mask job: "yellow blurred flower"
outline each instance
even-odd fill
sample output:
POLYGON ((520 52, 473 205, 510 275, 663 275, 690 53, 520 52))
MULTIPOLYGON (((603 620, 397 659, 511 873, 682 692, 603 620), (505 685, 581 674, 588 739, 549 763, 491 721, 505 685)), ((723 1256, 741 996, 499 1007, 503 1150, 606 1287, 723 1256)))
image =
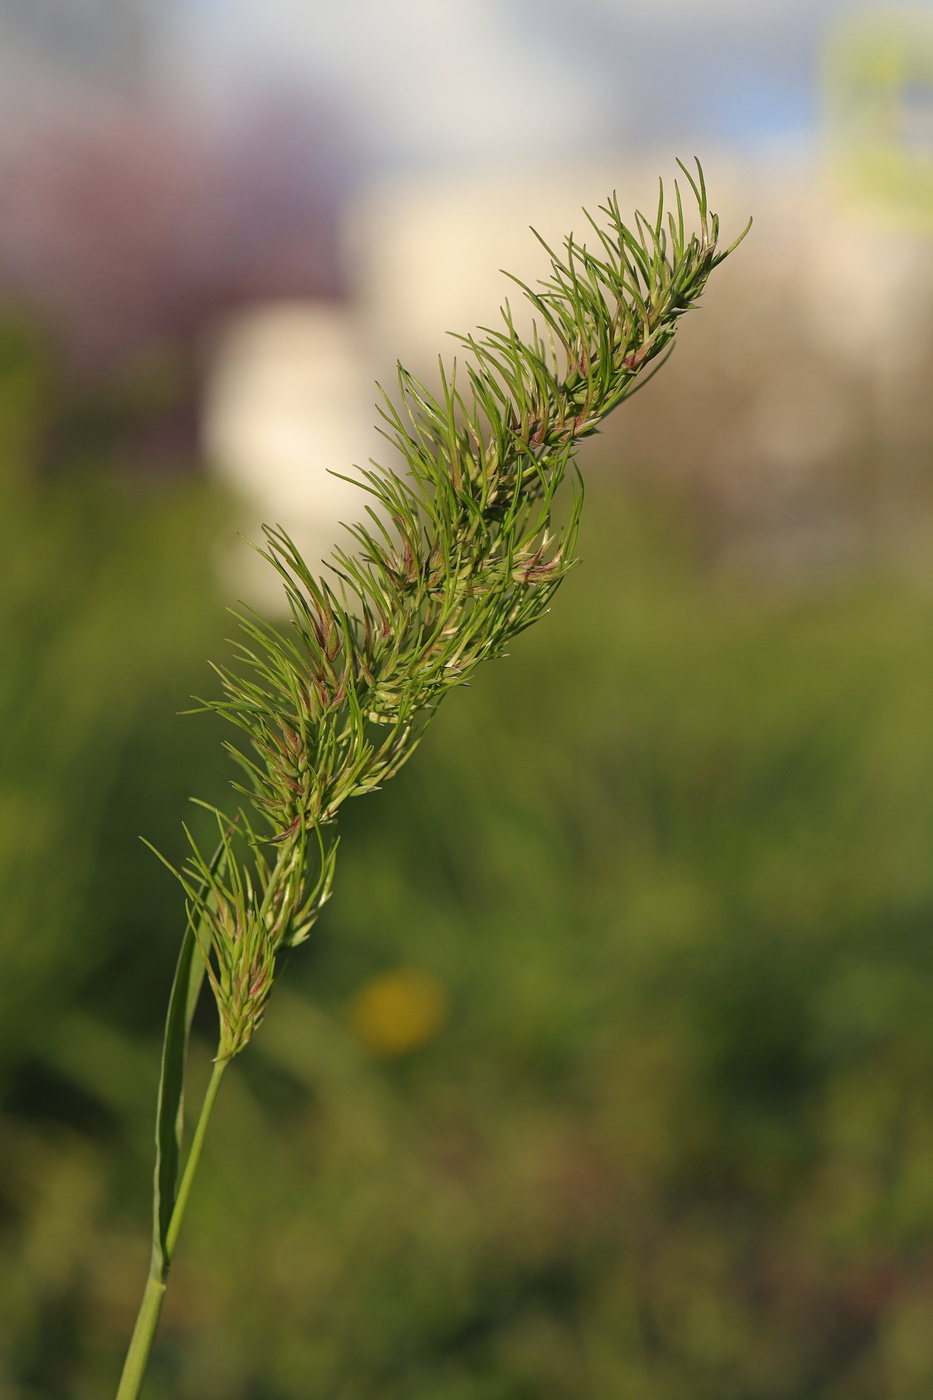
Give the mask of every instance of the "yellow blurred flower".
POLYGON ((398 968, 377 976, 365 984, 355 996, 350 1007, 351 1024, 358 1039, 371 1054, 382 1057, 394 1057, 409 1053, 432 1039, 447 1020, 449 1002, 445 989, 438 979, 430 973, 415 968, 398 968))

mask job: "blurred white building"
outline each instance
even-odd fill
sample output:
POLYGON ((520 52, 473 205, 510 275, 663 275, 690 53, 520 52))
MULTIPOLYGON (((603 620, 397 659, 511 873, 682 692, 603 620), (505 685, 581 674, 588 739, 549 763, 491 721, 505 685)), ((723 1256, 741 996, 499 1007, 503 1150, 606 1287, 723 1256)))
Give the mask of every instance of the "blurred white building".
MULTIPOLYGON (((312 567, 319 567, 341 537, 340 521, 353 522, 364 515, 365 493, 338 474, 352 475, 354 464, 366 466, 376 447, 376 434, 371 425, 368 348, 349 309, 319 302, 266 303, 237 315, 218 342, 204 401, 204 441, 209 461, 243 500, 243 534, 262 544, 261 523, 285 526, 312 567)), ((278 579, 253 550, 237 546, 226 563, 239 590, 253 603, 276 605, 282 601, 278 579)))

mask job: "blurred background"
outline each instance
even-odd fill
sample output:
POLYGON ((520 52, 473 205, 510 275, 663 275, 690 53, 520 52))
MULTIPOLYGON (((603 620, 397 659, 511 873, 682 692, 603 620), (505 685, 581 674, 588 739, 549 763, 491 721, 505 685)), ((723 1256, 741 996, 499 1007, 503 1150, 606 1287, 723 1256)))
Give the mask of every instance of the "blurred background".
MULTIPOLYGON (((933 1381, 933 5, 856 7, 846 0, 395 0, 225 0, 0 0, 0 953, 0 1400, 89 1400, 113 1392, 147 1267, 151 1134, 161 1024, 183 918, 178 889, 137 837, 179 859, 190 795, 226 802, 230 772, 214 722, 177 714, 209 688, 238 597, 275 612, 278 598, 237 533, 282 520, 317 559, 360 508, 354 488, 328 475, 379 454, 373 380, 391 381, 395 356, 429 378, 446 333, 489 321, 507 288, 499 267, 534 279, 543 265, 528 224, 557 239, 614 190, 629 213, 697 153, 730 240, 753 213, 756 227, 684 326, 672 364, 587 447, 583 559, 551 616, 442 711, 411 765, 383 792, 345 810, 337 890, 311 943, 293 956, 260 1034, 227 1076, 183 1238, 146 1394, 193 1400, 929 1400, 933 1381)), ((205 1081, 214 1033, 209 1006, 199 1014, 192 1077, 205 1081)))

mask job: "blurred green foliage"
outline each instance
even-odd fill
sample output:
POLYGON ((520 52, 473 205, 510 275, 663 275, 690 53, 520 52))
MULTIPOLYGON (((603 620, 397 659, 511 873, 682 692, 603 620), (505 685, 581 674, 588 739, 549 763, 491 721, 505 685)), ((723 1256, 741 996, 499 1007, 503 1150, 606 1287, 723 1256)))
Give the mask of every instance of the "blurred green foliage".
MULTIPOLYGON (((228 1072, 173 1278, 147 1395, 161 1400, 928 1400, 933 1384, 933 604, 927 587, 880 565, 817 587, 772 589, 709 567, 673 506, 630 499, 594 458, 579 568, 549 618, 442 709, 418 756, 385 791, 347 809, 335 895, 310 946, 298 950, 256 1041, 228 1072), (370 978, 399 966, 421 969, 444 986, 451 1012, 438 1036, 406 1057, 374 1060, 354 1036, 348 1009, 370 978)), ((0 865, 3 892, 1 1400, 92 1400, 113 1388, 146 1270, 148 1178, 158 1038, 182 913, 171 880, 135 839, 142 831, 173 856, 188 793, 217 796, 226 777, 216 731, 207 718, 175 719, 224 634, 210 578, 211 540, 221 509, 196 483, 141 484, 88 469, 39 480, 33 469, 44 398, 43 351, 16 328, 4 333, 0 386, 4 509, 0 865)), ((208 1019, 193 1076, 208 1074, 208 1019)))

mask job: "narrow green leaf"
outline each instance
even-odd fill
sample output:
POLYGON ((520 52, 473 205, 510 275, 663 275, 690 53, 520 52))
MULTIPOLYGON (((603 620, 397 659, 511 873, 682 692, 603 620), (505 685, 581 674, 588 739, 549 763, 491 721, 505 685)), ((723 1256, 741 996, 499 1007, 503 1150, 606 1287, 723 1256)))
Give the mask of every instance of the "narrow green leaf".
POLYGON ((184 1083, 191 1023, 205 972, 205 965, 194 931, 193 923, 189 920, 179 954, 169 1002, 162 1053, 156 1120, 156 1152, 153 1199, 153 1239, 152 1274, 165 1280, 170 1263, 166 1242, 176 1198, 182 1144, 184 1083))

